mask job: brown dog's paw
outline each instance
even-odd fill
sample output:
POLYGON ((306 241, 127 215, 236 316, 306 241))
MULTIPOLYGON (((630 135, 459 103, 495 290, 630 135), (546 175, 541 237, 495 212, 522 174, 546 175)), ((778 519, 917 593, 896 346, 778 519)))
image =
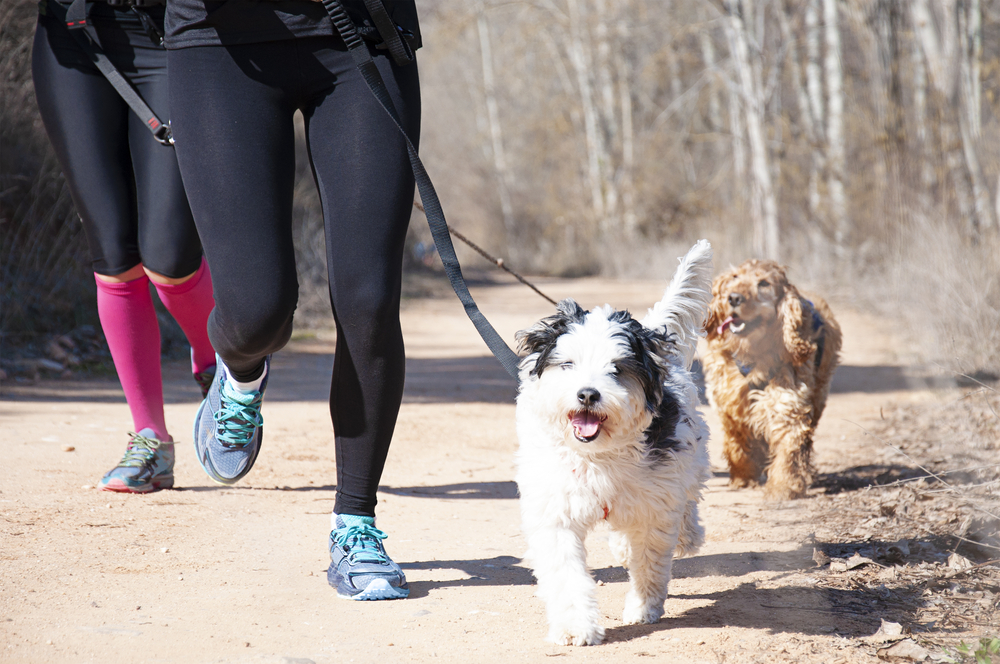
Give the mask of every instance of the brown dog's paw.
POLYGON ((744 477, 730 477, 729 484, 728 482, 729 487, 734 489, 751 488, 755 488, 760 485, 758 481, 744 477))
POLYGON ((804 485, 792 486, 770 482, 765 487, 765 498, 772 500, 786 500, 803 498, 806 494, 806 489, 804 485))

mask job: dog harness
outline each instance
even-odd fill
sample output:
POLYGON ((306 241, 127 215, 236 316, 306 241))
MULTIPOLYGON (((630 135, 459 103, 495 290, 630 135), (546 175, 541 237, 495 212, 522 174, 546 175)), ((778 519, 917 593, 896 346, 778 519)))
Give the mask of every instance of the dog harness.
MULTIPOLYGON (((820 334, 816 341, 817 350, 814 362, 816 368, 820 367, 824 351, 825 341, 825 334, 823 330, 825 322, 811 301, 805 300, 812 312, 811 319, 813 332, 820 331, 820 334)), ((739 369, 742 376, 747 377, 753 370, 754 366, 742 363, 734 357, 733 360, 739 369)))

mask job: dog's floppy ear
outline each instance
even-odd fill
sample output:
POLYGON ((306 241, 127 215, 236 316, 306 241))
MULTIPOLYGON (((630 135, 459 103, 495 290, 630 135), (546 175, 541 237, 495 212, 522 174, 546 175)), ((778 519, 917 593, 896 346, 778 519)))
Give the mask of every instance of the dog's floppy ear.
MULTIPOLYGON (((582 322, 587 312, 575 301, 567 298, 559 302, 557 306, 557 313, 540 321, 531 327, 520 331, 515 334, 515 339, 518 351, 530 358, 534 355, 534 363, 530 368, 530 374, 540 376, 545 367, 549 356, 555 347, 557 339, 566 332, 571 324, 582 322)), ((527 365, 522 364, 522 369, 527 365)))
POLYGON ((706 337, 708 341, 714 340, 720 336, 718 330, 723 321, 725 303, 725 299, 722 293, 722 286, 726 279, 730 277, 732 270, 719 276, 713 281, 712 292, 712 298, 709 304, 707 316, 705 324, 706 337))
POLYGON ((804 324, 801 300, 797 288, 785 282, 784 286, 784 296, 779 305, 778 310, 782 326, 782 333, 783 343, 792 360, 793 365, 800 365, 806 362, 816 348, 810 341, 801 335, 804 324))

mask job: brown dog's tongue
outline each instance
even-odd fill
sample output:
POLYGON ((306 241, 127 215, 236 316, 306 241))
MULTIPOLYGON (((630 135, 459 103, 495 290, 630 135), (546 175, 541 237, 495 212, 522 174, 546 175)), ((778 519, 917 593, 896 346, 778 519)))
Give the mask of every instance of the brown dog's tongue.
POLYGON ((728 317, 717 329, 717 334, 720 335, 729 327, 733 320, 732 316, 728 317))
POLYGON ((588 411, 585 411, 574 414, 571 421, 578 435, 587 438, 594 436, 599 430, 601 422, 600 418, 593 413, 588 411))

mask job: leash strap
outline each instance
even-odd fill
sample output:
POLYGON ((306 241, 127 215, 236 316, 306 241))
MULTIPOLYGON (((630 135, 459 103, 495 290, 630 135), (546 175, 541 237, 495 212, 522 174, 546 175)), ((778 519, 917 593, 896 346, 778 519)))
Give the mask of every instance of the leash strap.
MULTIPOLYGON (((56 0, 50 0, 47 4, 49 10, 54 10, 58 18, 63 21, 80 46, 131 109, 144 123, 159 143, 171 147, 174 143, 169 123, 163 123, 145 102, 135 89, 114 65, 89 33, 87 17, 88 13, 86 0, 75 0, 66 8, 56 0)), ((147 30, 150 29, 148 17, 142 21, 147 30)))
MULTIPOLYGON (((461 270, 438 197, 431 181, 423 166, 416 149, 404 130, 387 89, 363 39, 339 0, 321 0, 339 34, 343 39, 354 59, 356 65, 374 95, 391 118, 406 141, 410 161, 432 236, 452 287, 465 309, 468 316, 492 353, 509 374, 517 381, 519 358, 507 345, 481 312, 468 289, 461 270)), ((378 21, 374 14, 385 14, 384 18, 391 21, 381 3, 376 0, 377 6, 372 18, 378 21)), ((394 26, 391 33, 397 33, 394 26)), ((366 0, 365 5, 373 4, 366 0)))
POLYGON ((365 6, 373 20, 380 35, 397 65, 403 66, 415 60, 414 54, 406 41, 402 39, 395 25, 388 14, 381 0, 364 0, 365 6))

